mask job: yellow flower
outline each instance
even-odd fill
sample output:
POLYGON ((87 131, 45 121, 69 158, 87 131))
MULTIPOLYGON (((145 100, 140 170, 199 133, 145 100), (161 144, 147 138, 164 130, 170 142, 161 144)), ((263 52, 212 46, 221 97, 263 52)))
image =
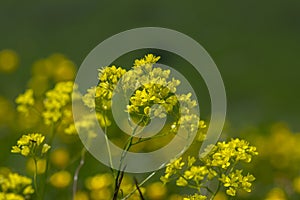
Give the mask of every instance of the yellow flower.
POLYGON ((75 195, 75 196, 74 200, 89 200, 89 197, 87 193, 83 191, 77 191, 75 195))
POLYGON ((16 200, 20 199, 24 200, 26 195, 27 196, 34 193, 34 189, 32 187, 32 181, 30 178, 14 173, 9 172, 8 174, 4 175, 0 174, 0 186, 1 190, 0 195, 0 199, 11 200, 16 200))
MULTIPOLYGON (((47 161, 44 159, 41 159, 37 160, 37 174, 42 174, 44 173, 46 169, 47 161)), ((26 168, 29 172, 33 174, 34 172, 35 174, 36 168, 35 163, 33 158, 30 159, 29 158, 26 164, 26 168)))
POLYGON ((271 189, 268 193, 266 198, 264 199, 267 200, 287 200, 286 194, 285 193, 283 189, 281 188, 276 188, 278 187, 271 189))
POLYGON ((157 62, 160 58, 160 56, 154 56, 153 54, 149 54, 144 57, 145 58, 135 60, 134 65, 134 67, 138 67, 143 66, 147 64, 153 64, 157 62))
POLYGON ((188 197, 184 197, 183 200, 206 200, 207 198, 208 197, 199 194, 195 194, 193 195, 188 197))
POLYGON ((49 125, 53 123, 56 123, 62 116, 62 110, 67 104, 71 102, 71 96, 73 89, 74 84, 71 80, 67 82, 60 82, 55 85, 54 89, 50 90, 46 93, 46 98, 44 102, 45 111, 42 113, 44 120, 45 124, 49 125))
POLYGON ((167 189, 165 185, 160 182, 156 182, 152 183, 146 187, 146 195, 147 195, 149 199, 165 199, 165 197, 167 193, 167 189))
POLYGON ((51 151, 51 155, 50 159, 53 165, 57 167, 62 169, 67 166, 70 160, 70 157, 69 152, 62 148, 58 148, 60 149, 55 149, 52 153, 51 151))
POLYGON ((64 188, 68 186, 70 184, 71 180, 71 174, 67 171, 61 171, 54 173, 50 178, 50 183, 55 187, 60 188, 64 188))
POLYGON ((177 179, 176 184, 178 186, 179 186, 183 187, 188 185, 188 183, 183 177, 179 177, 179 179, 177 179))
POLYGON ((19 58, 16 52, 12 50, 7 49, 5 50, 0 51, 0 72, 6 73, 10 73, 15 71, 19 63, 19 58))
POLYGON ((18 111, 25 114, 28 114, 29 110, 29 108, 33 106, 35 102, 33 96, 33 90, 31 89, 27 89, 24 94, 20 94, 16 99, 17 100, 15 100, 18 105, 17 108, 18 111))
POLYGON ((25 156, 39 157, 41 155, 45 154, 50 148, 51 147, 47 144, 40 145, 44 142, 45 137, 38 133, 31 133, 33 134, 24 135, 17 141, 17 145, 12 147, 11 153, 19 153, 25 156))
POLYGON ((111 186, 113 183, 113 177, 109 174, 98 174, 94 176, 87 179, 85 183, 87 188, 90 190, 97 190, 102 188, 111 186))

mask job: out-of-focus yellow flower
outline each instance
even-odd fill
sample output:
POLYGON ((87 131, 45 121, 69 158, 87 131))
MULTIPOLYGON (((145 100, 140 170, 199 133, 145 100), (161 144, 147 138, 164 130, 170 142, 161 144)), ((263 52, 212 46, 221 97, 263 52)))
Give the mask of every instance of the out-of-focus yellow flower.
POLYGON ((71 174, 67 171, 60 171, 55 173, 50 177, 50 181, 51 185, 52 185, 57 188, 64 188, 68 186, 70 184, 71 180, 71 174))
POLYGON ((167 189, 165 185, 160 182, 156 182, 151 184, 146 187, 146 194, 149 199, 154 200, 164 200, 167 192, 167 189))
POLYGON ((218 192, 214 199, 215 200, 226 200, 229 198, 226 196, 227 195, 222 192, 218 192))
POLYGON ((5 167, 0 167, 0 175, 6 175, 12 172, 11 171, 9 168, 5 167))
POLYGON ((110 189, 106 188, 102 188, 98 190, 93 190, 91 191, 91 195, 90 195, 92 200, 111 200, 112 198, 112 191, 110 189))
POLYGON ((167 199, 172 200, 183 200, 183 197, 177 194, 173 194, 167 199))
POLYGON ((96 175, 87 179, 85 183, 87 188, 90 190, 97 190, 102 188, 111 186, 113 183, 113 178, 111 174, 100 174, 96 175))
POLYGON ((53 80, 56 82, 66 81, 70 81, 74 80, 76 72, 76 68, 73 62, 65 57, 64 55, 57 53, 55 53, 44 59, 39 60, 33 64, 32 71, 33 77, 38 76, 43 76, 47 78, 49 80, 53 80))
POLYGON ((272 126, 271 130, 271 134, 265 137, 262 137, 263 141, 258 148, 263 148, 261 157, 268 157, 264 159, 270 160, 270 162, 275 169, 283 170, 287 170, 291 171, 298 172, 298 165, 295 165, 295 163, 299 163, 300 159, 300 148, 298 148, 300 145, 300 134, 294 133, 288 128, 286 124, 282 123, 277 123, 272 126))
POLYGON ((37 97, 39 97, 41 96, 49 89, 50 85, 50 84, 47 77, 45 76, 34 76, 29 80, 28 85, 28 87, 32 89, 37 97))
POLYGON ((83 191, 77 191, 75 195, 75 196, 74 200, 89 200, 89 197, 87 193, 83 191))
POLYGON ((19 62, 19 58, 16 52, 12 50, 7 49, 5 50, 0 51, 0 72, 5 73, 9 73, 13 72, 17 69, 19 62))
POLYGON ((64 59, 56 65, 56 67, 54 71, 54 79, 56 82, 65 81, 69 81, 74 80, 76 72, 76 68, 74 63, 72 61, 65 59, 64 59))
POLYGON ((285 194, 283 190, 280 188, 274 188, 267 194, 267 198, 266 196, 265 200, 285 200, 287 199, 285 194))
POLYGON ((51 157, 50 158, 53 165, 57 167, 62 169, 66 167, 68 164, 70 160, 70 156, 68 151, 62 148, 58 148, 60 149, 56 149, 51 153, 51 157))
POLYGON ((32 69, 32 73, 33 77, 38 76, 43 76, 49 78, 51 78, 53 74, 54 68, 53 64, 52 64, 51 60, 47 59, 42 59, 38 60, 33 64, 32 69))
MULTIPOLYGON (((45 172, 46 168, 46 164, 47 164, 45 159, 39 159, 37 162, 37 174, 43 174, 45 172)), ((29 158, 26 164, 26 168, 29 172, 34 173, 36 169, 35 168, 35 163, 33 159, 31 158, 30 160, 29 158)))

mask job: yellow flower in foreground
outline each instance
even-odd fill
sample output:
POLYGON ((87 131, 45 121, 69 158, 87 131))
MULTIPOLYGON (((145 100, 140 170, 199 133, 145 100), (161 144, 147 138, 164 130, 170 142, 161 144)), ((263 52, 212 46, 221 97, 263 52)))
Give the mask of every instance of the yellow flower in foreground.
POLYGON ((64 188, 68 186, 70 184, 71 180, 71 174, 67 171, 60 171, 55 173, 50 177, 50 181, 51 185, 52 185, 57 188, 64 188))
POLYGON ((34 193, 34 189, 32 187, 32 181, 29 177, 22 176, 16 173, 11 173, 4 175, 0 175, 0 188, 1 190, 0 195, 0 199, 3 200, 17 200, 21 199, 24 200, 26 195, 27 196, 34 193))
POLYGON ((12 147, 11 153, 19 153, 24 156, 38 157, 46 153, 50 148, 51 147, 47 144, 40 145, 44 142, 45 136, 42 135, 38 133, 31 133, 33 134, 24 135, 17 141, 17 145, 12 147))

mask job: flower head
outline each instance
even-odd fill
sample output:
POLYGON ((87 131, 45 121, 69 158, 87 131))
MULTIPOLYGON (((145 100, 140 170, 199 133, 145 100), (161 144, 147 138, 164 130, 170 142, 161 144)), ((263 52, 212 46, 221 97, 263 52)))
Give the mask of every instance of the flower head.
POLYGON ((33 97, 33 90, 31 89, 27 89, 24 94, 20 94, 16 99, 17 100, 15 100, 18 105, 17 108, 18 111, 27 115, 29 111, 29 108, 33 106, 35 102, 34 98, 33 97))
POLYGON ((19 153, 24 156, 29 156, 34 157, 38 155, 42 155, 46 153, 51 147, 47 144, 45 143, 43 144, 45 137, 40 134, 36 133, 31 133, 33 134, 24 135, 17 141, 17 145, 13 146, 11 152, 14 153, 19 153))

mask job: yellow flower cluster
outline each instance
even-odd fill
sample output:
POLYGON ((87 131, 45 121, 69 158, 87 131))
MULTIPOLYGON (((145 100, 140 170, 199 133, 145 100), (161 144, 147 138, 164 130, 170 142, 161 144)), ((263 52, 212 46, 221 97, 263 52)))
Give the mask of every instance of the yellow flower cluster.
POLYGON ((12 147, 11 153, 19 153, 24 156, 28 156, 35 157, 40 155, 41 156, 47 152, 51 147, 47 144, 45 143, 43 144, 45 137, 40 134, 36 133, 32 133, 34 134, 23 135, 17 142, 17 145, 12 147))
POLYGON ((154 56, 153 54, 149 54, 144 57, 145 58, 140 59, 136 59, 134 63, 134 67, 138 67, 142 66, 151 65, 157 62, 160 58, 160 56, 154 56))
POLYGON ((234 172, 232 172, 228 175, 222 174, 222 176, 219 180, 223 183, 224 187, 228 188, 227 190, 226 188, 226 193, 231 196, 235 196, 238 189, 242 189, 247 192, 251 192, 251 187, 252 183, 255 179, 254 175, 248 174, 245 176, 242 175, 242 170, 237 170, 234 172))
POLYGON ((25 200, 30 195, 34 193, 34 189, 32 187, 32 181, 31 179, 24 176, 22 176, 16 173, 10 173, 6 175, 0 175, 0 199, 3 200, 25 200))
POLYGON ((45 111, 42 113, 45 123, 45 124, 49 125, 53 123, 56 123, 62 116, 62 110, 67 104, 71 102, 71 96, 73 89, 74 84, 71 80, 66 82, 60 82, 55 85, 54 89, 50 90, 46 93, 46 98, 44 102, 45 111))
POLYGON ((207 166, 214 167, 220 167, 223 169, 227 169, 230 165, 239 161, 243 161, 248 163, 251 162, 252 157, 259 154, 256 150, 256 147, 252 146, 251 147, 247 141, 236 138, 237 139, 231 139, 231 141, 227 143, 225 142, 218 142, 216 146, 213 147, 212 151, 210 151, 209 155, 201 159, 203 163, 207 166))
POLYGON ((135 89, 136 83, 140 83, 141 86, 138 88, 130 98, 130 104, 127 108, 129 113, 133 115, 148 117, 150 116, 162 118, 166 117, 166 114, 174 111, 174 107, 178 104, 178 100, 175 94, 176 90, 176 87, 180 84, 179 80, 172 78, 170 81, 170 70, 164 70, 160 68, 156 68, 152 66, 161 58, 155 56, 152 54, 148 54, 143 58, 139 60, 135 60, 135 62, 132 70, 127 73, 123 80, 124 88, 127 89, 135 89), (156 104, 155 108, 151 110, 151 107, 156 104))
POLYGON ((164 184, 170 181, 171 176, 175 175, 179 172, 178 171, 182 169, 185 164, 182 160, 182 157, 179 157, 179 158, 172 160, 171 161, 169 164, 167 164, 165 172, 165 175, 160 178, 161 180, 164 184))
POLYGON ((29 111, 29 108, 33 106, 35 102, 33 95, 33 90, 31 89, 27 89, 24 94, 20 94, 16 99, 17 100, 15 100, 18 105, 17 108, 18 111, 25 114, 26 115, 28 115, 29 111))
MULTIPOLYGON (((197 105, 196 101, 191 99, 192 93, 175 95, 177 87, 180 83, 180 81, 174 78, 170 77, 171 71, 169 70, 163 70, 162 68, 152 66, 161 58, 148 53, 144 58, 135 60, 132 69, 127 72, 120 67, 113 66, 100 69, 98 77, 99 81, 97 86, 88 89, 86 94, 83 97, 83 101, 86 106, 103 114, 103 110, 107 110, 111 108, 111 101, 114 89, 121 89, 125 96, 125 99, 129 98, 129 103, 126 110, 130 115, 132 120, 136 122, 144 122, 144 124, 148 124, 153 117, 165 118, 169 113, 173 116, 175 121, 171 128, 170 132, 176 133, 179 127, 186 129, 189 132, 193 132, 199 128, 199 120, 198 113, 194 113, 193 109, 197 105), (121 81, 120 86, 122 88, 116 88, 118 81, 121 81)), ((104 119, 105 115, 101 118, 104 119)))
POLYGON ((226 194, 232 196, 236 195, 237 190, 241 189, 247 192, 251 192, 251 186, 253 181, 256 180, 252 174, 242 175, 242 170, 237 170, 233 171, 235 168, 237 163, 241 161, 250 162, 253 156, 258 154, 255 147, 249 145, 249 143, 243 140, 233 139, 228 142, 218 142, 206 156, 197 160, 195 157, 189 156, 186 163, 182 161, 181 157, 170 162, 166 167, 165 174, 161 178, 162 183, 167 183, 175 179, 176 181, 176 185, 182 187, 188 187, 196 189, 199 193, 203 187, 209 192, 212 193, 210 189, 204 186, 210 180, 215 179, 226 188, 226 194), (198 161, 200 165, 195 164, 198 161))
POLYGON ((92 109, 101 110, 106 110, 110 109, 111 105, 111 101, 112 95, 117 83, 122 76, 126 73, 126 70, 121 68, 121 67, 112 66, 110 67, 104 67, 103 69, 99 69, 98 77, 99 81, 98 85, 87 90, 87 94, 84 95, 83 100, 86 106, 87 106, 92 109))

